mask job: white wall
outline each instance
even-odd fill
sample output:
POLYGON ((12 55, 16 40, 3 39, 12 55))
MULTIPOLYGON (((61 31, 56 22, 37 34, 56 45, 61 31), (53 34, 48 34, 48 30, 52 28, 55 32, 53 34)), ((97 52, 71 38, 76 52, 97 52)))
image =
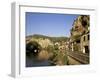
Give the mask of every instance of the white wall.
MULTIPOLYGON (((13 80, 15 79, 9 76, 10 75, 11 59, 11 2, 16 1, 25 1, 34 2, 33 6, 35 4, 44 4, 49 6, 50 5, 60 5, 65 6, 71 4, 69 5, 83 6, 87 6, 87 7, 91 6, 95 6, 97 9, 97 30, 94 32, 98 33, 98 36, 95 36, 95 42, 93 42, 97 45, 95 46, 96 50, 96 54, 98 52, 97 60, 98 64, 97 71, 98 69, 97 73, 90 73, 74 74, 76 73, 72 74, 66 74, 62 76, 59 76, 59 79, 58 76, 48 77, 49 76, 43 77, 39 77, 38 80, 42 80, 40 79, 45 80, 99 80, 100 78, 99 76, 100 72, 100 62, 99 62, 100 60, 99 55, 100 57, 99 45, 98 47, 99 43, 98 43, 100 40, 100 35, 99 37, 100 31, 100 22, 99 24, 100 18, 100 7, 99 3, 100 1, 98 0, 1 0, 0 3, 0 55, 1 53, 0 58, 0 80, 13 80)), ((36 77, 32 77, 30 78, 22 78, 17 80, 34 80, 38 78, 36 77)))

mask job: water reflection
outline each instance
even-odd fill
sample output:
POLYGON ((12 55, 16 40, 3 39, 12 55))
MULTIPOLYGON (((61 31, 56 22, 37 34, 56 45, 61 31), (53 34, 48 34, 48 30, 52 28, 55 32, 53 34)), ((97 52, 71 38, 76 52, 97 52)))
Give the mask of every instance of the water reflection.
POLYGON ((26 67, 34 67, 39 66, 37 67, 42 66, 51 66, 51 64, 49 60, 47 59, 43 59, 44 56, 44 58, 48 56, 45 56, 45 54, 47 54, 47 51, 42 50, 39 54, 38 56, 32 56, 34 55, 28 56, 26 56, 26 67), (42 56, 40 55, 44 54, 42 58, 42 56), (44 51, 45 53, 43 53, 44 51))

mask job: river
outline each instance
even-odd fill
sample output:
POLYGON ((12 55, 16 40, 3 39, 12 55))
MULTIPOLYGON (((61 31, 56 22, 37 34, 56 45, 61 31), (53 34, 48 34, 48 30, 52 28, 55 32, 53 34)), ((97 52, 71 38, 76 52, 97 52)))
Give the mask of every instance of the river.
MULTIPOLYGON (((36 67, 47 66, 51 66, 50 61, 47 59, 42 60, 38 60, 38 57, 34 57, 32 54, 31 57, 27 56, 26 57, 26 67, 36 67)), ((40 57, 40 59, 45 56, 46 58, 48 54, 48 52, 46 51, 40 51, 42 52, 38 54, 40 54, 39 59, 40 57), (42 53, 45 52, 42 56, 41 55, 41 54, 42 53)))
POLYGON ((50 66, 51 65, 48 60, 46 60, 40 61, 33 58, 25 57, 27 58, 26 61, 26 67, 37 67, 46 66, 50 66))

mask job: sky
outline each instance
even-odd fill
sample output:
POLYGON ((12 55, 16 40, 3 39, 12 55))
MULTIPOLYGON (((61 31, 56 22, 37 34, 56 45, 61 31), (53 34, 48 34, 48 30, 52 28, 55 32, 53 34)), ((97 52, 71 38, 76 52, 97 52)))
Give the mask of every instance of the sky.
POLYGON ((26 24, 26 36, 37 34, 38 34, 54 37, 59 37, 63 36, 66 37, 70 36, 70 30, 72 27, 72 23, 73 25, 74 20, 76 20, 76 18, 80 15, 72 14, 65 14, 51 13, 38 13, 30 12, 26 12, 25 17, 26 15, 26 20, 25 18, 26 24))

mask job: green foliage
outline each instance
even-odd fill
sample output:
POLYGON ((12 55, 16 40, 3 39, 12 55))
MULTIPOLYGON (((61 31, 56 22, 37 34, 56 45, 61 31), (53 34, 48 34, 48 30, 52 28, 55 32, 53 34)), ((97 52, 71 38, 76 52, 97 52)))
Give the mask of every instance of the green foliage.
POLYGON ((42 47, 35 41, 31 41, 27 43, 26 46, 26 55, 33 55, 31 54, 36 55, 38 54, 36 53, 39 53, 41 51, 42 47), (35 52, 33 51, 36 50, 35 52))
POLYGON ((32 35, 25 37, 28 38, 33 38, 37 39, 41 38, 44 39, 48 39, 52 41, 52 42, 56 42, 65 41, 69 39, 68 37, 61 37, 63 36, 59 37, 51 37, 43 35, 37 34, 33 35, 32 35))
POLYGON ((58 47, 58 45, 54 45, 54 50, 58 50, 59 45, 58 47))
POLYGON ((47 45, 49 46, 45 49, 49 52, 53 52, 54 48, 52 45, 47 45))

